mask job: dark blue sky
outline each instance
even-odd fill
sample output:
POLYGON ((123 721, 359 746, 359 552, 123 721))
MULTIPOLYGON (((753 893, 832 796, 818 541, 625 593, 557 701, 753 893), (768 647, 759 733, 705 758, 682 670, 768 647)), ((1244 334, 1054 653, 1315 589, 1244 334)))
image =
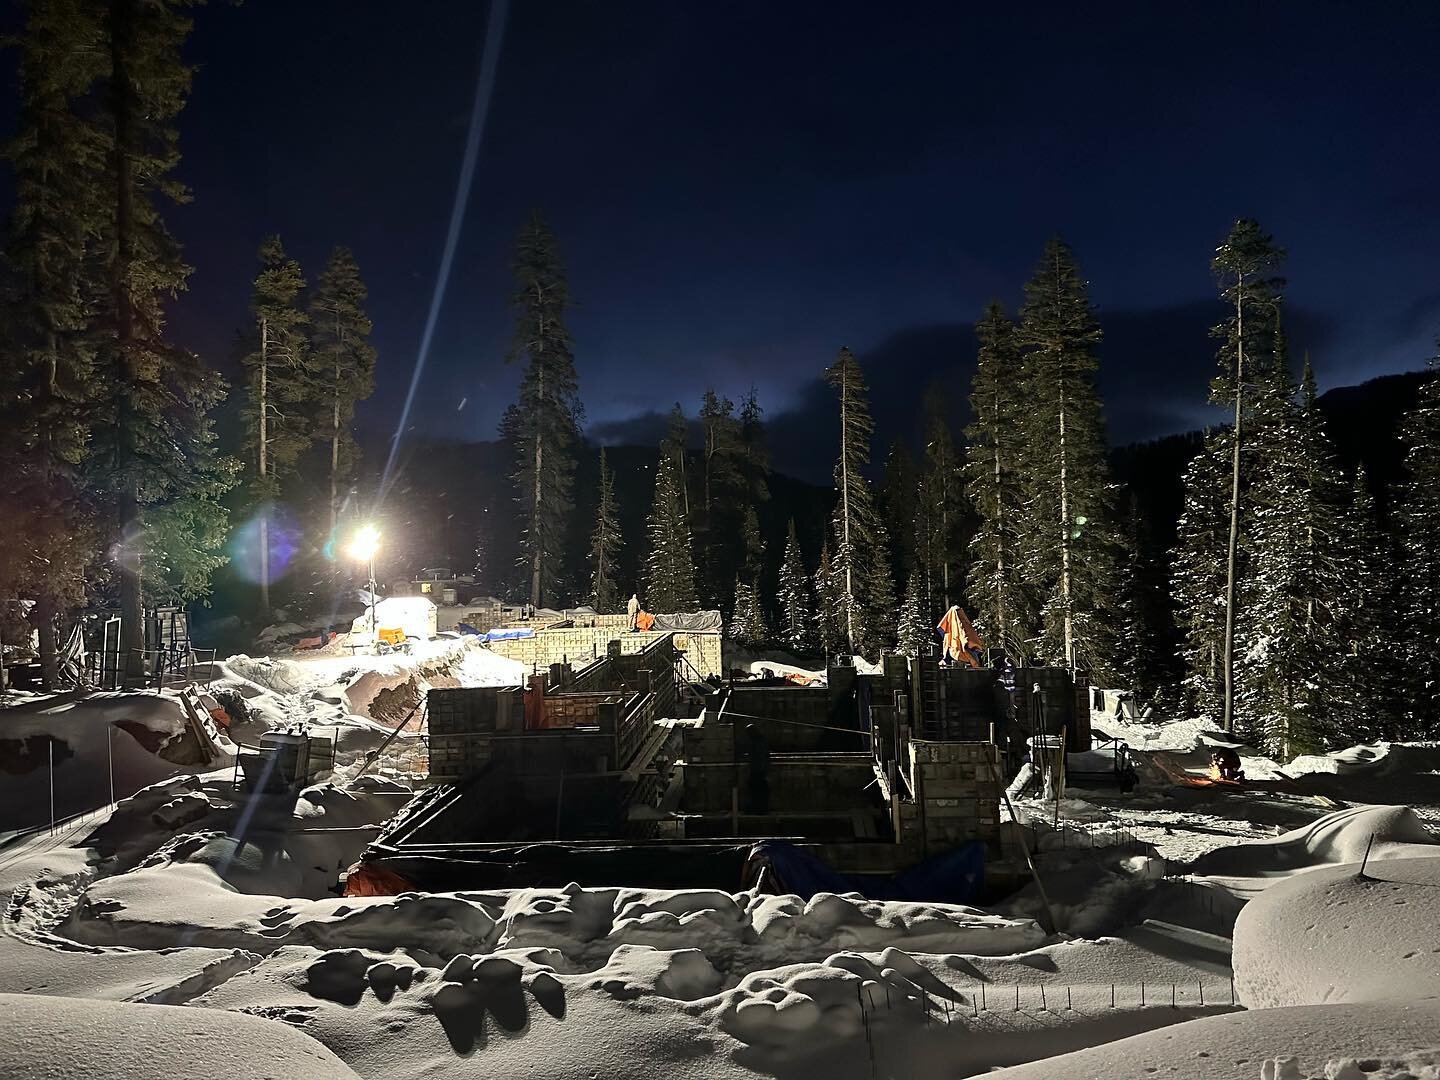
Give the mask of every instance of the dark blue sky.
MULTIPOLYGON (((967 4, 580 2, 523 1, 513 5, 455 270, 412 423, 423 432, 489 439, 519 375, 507 365, 510 242, 531 206, 550 217, 570 271, 576 356, 592 434, 602 438, 652 437, 645 417, 679 400, 692 412, 705 385, 738 397, 753 381, 772 420, 786 421, 777 465, 814 474, 799 446, 828 429, 814 381, 842 343, 868 358, 884 433, 903 432, 922 383, 938 375, 964 396, 973 349, 968 326, 992 296, 1014 305, 1047 236, 1058 229, 1074 246, 1107 330, 1102 377, 1115 442, 1189 428, 1201 420, 1214 347, 1204 331, 1217 315, 1208 257, 1236 215, 1254 215, 1288 248, 1292 345, 1311 352, 1324 386, 1422 366, 1440 329, 1440 6, 1431 3, 967 4)), ((381 388, 362 416, 374 429, 392 429, 412 369, 445 237, 488 14, 485 3, 254 0, 200 8, 189 55, 200 67, 182 128, 183 172, 196 201, 168 215, 197 271, 173 318, 179 338, 220 362, 244 318, 259 239, 276 230, 313 277, 334 242, 353 247, 371 287, 381 388)))

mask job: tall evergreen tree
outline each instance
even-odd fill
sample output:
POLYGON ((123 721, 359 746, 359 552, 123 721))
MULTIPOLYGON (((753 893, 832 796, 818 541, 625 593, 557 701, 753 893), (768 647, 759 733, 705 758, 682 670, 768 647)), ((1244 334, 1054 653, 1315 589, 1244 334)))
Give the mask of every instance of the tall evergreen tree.
POLYGON ((921 655, 923 649, 934 640, 929 616, 919 583, 919 573, 913 574, 908 583, 904 599, 900 607, 896 637, 896 652, 913 658, 921 655))
POLYGON ((508 360, 526 359, 517 402, 508 409, 501 430, 516 452, 517 470, 514 476, 524 529, 521 564, 526 570, 530 603, 538 608, 557 591, 572 500, 575 457, 582 414, 571 337, 565 325, 564 311, 569 305, 569 290, 553 232, 537 213, 518 235, 514 265, 517 289, 511 301, 517 312, 515 334, 508 360))
POLYGON ((650 610, 667 613, 693 611, 698 604, 695 586, 695 571, 682 474, 684 420, 677 404, 675 414, 679 416, 679 432, 673 416, 670 434, 662 446, 657 465, 655 496, 647 528, 650 549, 645 566, 645 601, 650 610))
POLYGON ((233 482, 235 464, 217 453, 209 412, 224 396, 224 384, 196 359, 165 340, 163 299, 184 289, 189 270, 161 218, 157 200, 183 201, 189 195, 172 174, 180 158, 175 120, 189 94, 191 71, 179 57, 191 29, 186 0, 112 0, 106 16, 104 54, 108 61, 103 90, 91 98, 100 114, 96 124, 108 153, 108 186, 98 252, 103 284, 91 301, 99 335, 97 359, 107 389, 96 419, 96 456, 92 479, 111 506, 122 618, 122 643, 132 661, 144 647, 143 607, 145 590, 168 599, 195 597, 205 591, 211 571, 225 560, 220 553, 226 517, 219 498, 233 482))
POLYGON ((964 601, 964 546, 959 535, 964 513, 963 458, 955 446, 948 415, 948 403, 939 385, 932 385, 924 394, 926 445, 920 495, 923 525, 927 532, 923 545, 929 559, 925 569, 929 586, 925 600, 927 609, 946 608, 964 601))
POLYGON ((1023 409, 1020 396, 1021 359, 1015 340, 1015 328, 998 303, 990 303, 976 327, 979 346, 970 399, 973 420, 966 432, 967 442, 963 470, 964 489, 977 517, 968 580, 968 590, 979 630, 998 645, 1008 640, 1016 650, 1032 635, 1037 613, 1020 566, 1021 539, 1025 526, 1022 460, 1024 449, 1023 409))
POLYGON ((599 613, 610 613, 620 609, 621 599, 616 578, 619 552, 622 544, 615 497, 613 472, 608 466, 604 447, 600 451, 599 498, 595 514, 595 529, 591 545, 590 562, 591 573, 589 602, 599 613))
POLYGON ((1212 268, 1221 286, 1223 299, 1231 306, 1231 314, 1212 332, 1223 341, 1218 357, 1221 371, 1211 385, 1211 401, 1230 408, 1233 416, 1230 440, 1231 466, 1225 590, 1225 633, 1220 662, 1223 683, 1222 720, 1225 730, 1233 732, 1235 717, 1235 636, 1239 602, 1239 555, 1243 493, 1242 468, 1249 435, 1245 421, 1248 404, 1257 380, 1273 370, 1273 331, 1283 280, 1271 274, 1284 258, 1284 253, 1253 219, 1238 220, 1212 260, 1212 268))
POLYGON ((1218 722, 1223 718, 1225 685, 1224 667, 1226 592, 1226 550, 1229 522, 1229 485, 1232 456, 1232 429, 1225 427, 1207 433, 1203 447, 1186 468, 1183 479, 1184 501, 1177 529, 1177 542, 1172 562, 1171 589, 1177 626, 1181 633, 1185 675, 1182 683, 1186 703, 1197 714, 1218 722))
POLYGON ((38 634, 43 684, 49 690, 57 685, 56 617, 84 602, 87 573, 99 550, 96 515, 82 483, 95 398, 94 339, 88 328, 83 281, 90 244, 103 219, 104 148, 99 134, 74 111, 104 72, 104 22, 100 8, 71 0, 42 0, 30 4, 24 34, 18 39, 21 106, 15 133, 5 150, 14 176, 14 208, 5 240, 3 292, 0 299, 0 443, 0 509, 13 535, 22 539, 0 561, 0 596, 33 600, 28 619, 38 634))
POLYGON ((730 637, 744 647, 755 648, 763 646, 768 640, 768 632, 757 592, 750 583, 737 578, 734 588, 734 608, 731 623, 730 637))
POLYGON ((1056 236, 1048 243, 1035 275, 1028 284, 1016 341, 1024 349, 1024 381, 1027 393, 1024 464, 1028 522, 1023 537, 1022 563, 1027 578, 1043 599, 1040 651, 1071 666, 1082 665, 1105 674, 1111 658, 1110 630, 1116 599, 1116 551, 1104 422, 1095 380, 1098 363, 1090 350, 1102 337, 1086 289, 1068 246, 1056 236))
POLYGON ((843 590, 843 582, 837 577, 827 541, 823 546, 814 577, 814 590, 817 598, 816 615, 816 635, 828 657, 846 646, 847 641, 843 619, 847 608, 843 590))
POLYGON ((1435 643, 1440 640, 1440 351, 1430 362, 1431 379, 1423 385, 1416 408, 1407 417, 1401 432, 1406 454, 1396 513, 1396 528, 1400 558, 1401 593, 1399 667, 1402 673, 1403 733, 1407 739, 1440 737, 1440 652, 1435 643))
POLYGON ((717 395, 713 389, 706 389, 698 415, 703 443, 700 453, 701 490, 699 519, 696 526, 702 598, 709 605, 725 608, 727 586, 733 583, 738 566, 734 546, 736 531, 735 509, 744 504, 741 495, 744 485, 741 427, 732 400, 717 395))
POLYGON ((818 631, 811 579, 805 570, 794 519, 789 520, 787 540, 779 573, 777 595, 780 611, 779 636, 785 647, 799 654, 806 654, 814 651, 818 643, 818 631))
POLYGON ((255 321, 255 348, 245 358, 248 391, 247 424, 253 444, 254 477, 250 485, 252 498, 259 506, 260 603, 262 612, 269 612, 271 577, 269 527, 273 501, 279 496, 281 479, 293 472, 301 456, 312 440, 312 378, 307 341, 304 335, 307 319, 297 303, 306 285, 298 263, 286 255, 278 236, 269 236, 260 247, 261 269, 255 281, 250 308, 255 321))
POLYGON ((1343 553, 1348 569, 1335 637, 1344 655, 1338 681, 1340 692, 1337 708, 1352 728, 1348 741, 1359 742, 1402 739, 1402 689, 1395 661, 1402 648, 1396 634, 1395 613, 1404 611, 1398 580, 1401 576, 1391 538, 1382 527, 1364 467, 1360 465, 1354 477, 1343 553))
POLYGON ((831 567, 839 606, 835 613, 848 650, 874 656, 889 638, 893 596, 886 531, 877 514, 870 485, 863 472, 870 463, 870 442, 874 428, 868 405, 868 390, 860 365, 848 348, 842 348, 825 376, 839 398, 841 426, 841 453, 835 469, 837 502, 832 523, 835 546, 831 567))
POLYGON ((335 247, 309 301, 310 349, 315 378, 322 388, 319 397, 322 408, 320 435, 328 450, 329 531, 334 536, 340 507, 358 458, 358 448, 351 430, 356 406, 373 392, 376 351, 368 340, 373 326, 365 310, 368 292, 353 254, 345 247, 335 247))
POLYGON ((929 520, 921 514, 920 474, 913 457, 903 442, 897 440, 891 444, 886 460, 880 495, 881 516, 890 524, 893 540, 891 569, 895 579, 908 581, 916 572, 920 557, 927 550, 919 538, 919 531, 929 520))

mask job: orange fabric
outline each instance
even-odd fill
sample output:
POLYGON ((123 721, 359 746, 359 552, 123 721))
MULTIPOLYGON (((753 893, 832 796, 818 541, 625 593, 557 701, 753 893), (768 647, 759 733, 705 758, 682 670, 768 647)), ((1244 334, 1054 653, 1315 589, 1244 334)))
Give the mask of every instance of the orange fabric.
POLYGON ((636 614, 635 623, 636 627, 639 631, 646 632, 651 630, 655 622, 655 615, 642 610, 636 614))
POLYGON ((385 868, 362 862, 351 868, 346 878, 344 896, 393 896, 404 892, 415 891, 413 884, 398 874, 385 868))
POLYGON ((985 648, 984 642, 964 612, 957 606, 952 606, 944 615, 936 628, 944 633, 943 654, 946 658, 957 661, 964 660, 973 668, 981 667, 977 654, 985 648))

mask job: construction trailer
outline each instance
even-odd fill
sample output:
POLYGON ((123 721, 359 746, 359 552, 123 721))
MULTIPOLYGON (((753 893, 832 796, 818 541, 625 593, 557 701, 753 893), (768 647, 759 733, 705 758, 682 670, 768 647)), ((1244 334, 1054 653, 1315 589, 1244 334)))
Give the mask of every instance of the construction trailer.
POLYGON ((741 888, 741 870, 756 840, 784 840, 846 873, 882 877, 971 844, 984 851, 989 879, 1002 882, 1020 872, 1016 853, 1003 837, 999 810, 1010 745, 1038 730, 1084 743, 1089 733, 1076 720, 1077 681, 1067 673, 1027 668, 1012 690, 993 672, 941 667, 936 658, 887 657, 880 674, 862 674, 845 661, 831 664, 824 685, 800 686, 780 680, 716 685, 695 680, 671 634, 662 634, 632 654, 613 641, 602 656, 576 670, 562 663, 530 678, 528 687, 430 690, 427 698, 430 788, 418 795, 367 850, 364 863, 422 890, 581 883, 741 888))

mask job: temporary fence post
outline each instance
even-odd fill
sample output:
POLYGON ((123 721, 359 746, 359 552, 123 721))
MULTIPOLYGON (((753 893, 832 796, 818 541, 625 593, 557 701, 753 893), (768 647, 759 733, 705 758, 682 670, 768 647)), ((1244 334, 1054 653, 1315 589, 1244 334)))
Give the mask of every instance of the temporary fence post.
POLYGON ((109 781, 109 800, 111 807, 115 805, 113 766, 113 725, 107 723, 107 770, 109 781))

